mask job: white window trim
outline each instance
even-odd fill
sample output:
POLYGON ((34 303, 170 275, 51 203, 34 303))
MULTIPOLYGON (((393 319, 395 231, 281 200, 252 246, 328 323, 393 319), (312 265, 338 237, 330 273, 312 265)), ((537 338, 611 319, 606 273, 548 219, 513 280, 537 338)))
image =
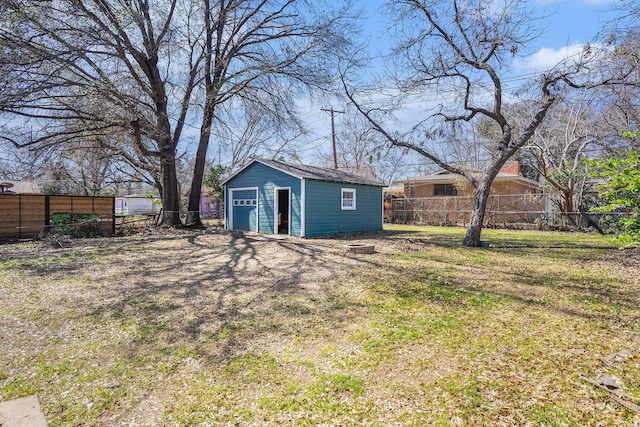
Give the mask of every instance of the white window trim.
POLYGON ((301 179, 300 196, 300 237, 306 237, 306 182, 305 178, 301 179))
POLYGON ((291 235, 291 202, 292 196, 291 191, 291 187, 274 187, 274 234, 277 235, 278 233, 278 220, 277 207, 279 202, 278 191, 281 190, 288 190, 289 194, 288 205, 288 216, 287 220, 289 225, 289 231, 288 235, 291 235))
POLYGON ((341 210, 356 210, 356 189, 350 188, 341 188, 341 210), (344 194, 346 192, 350 192, 353 194, 353 198, 350 200, 353 200, 353 206, 348 207, 350 206, 345 207, 344 202, 345 201, 344 194))

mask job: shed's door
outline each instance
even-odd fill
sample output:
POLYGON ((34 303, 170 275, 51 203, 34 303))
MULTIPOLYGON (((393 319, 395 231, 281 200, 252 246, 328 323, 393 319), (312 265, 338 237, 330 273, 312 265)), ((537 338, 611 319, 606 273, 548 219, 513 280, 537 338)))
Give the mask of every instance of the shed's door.
POLYGON ((249 189, 245 190, 231 190, 232 198, 232 230, 254 231, 253 232, 257 231, 257 214, 258 210, 257 201, 257 189, 249 189))

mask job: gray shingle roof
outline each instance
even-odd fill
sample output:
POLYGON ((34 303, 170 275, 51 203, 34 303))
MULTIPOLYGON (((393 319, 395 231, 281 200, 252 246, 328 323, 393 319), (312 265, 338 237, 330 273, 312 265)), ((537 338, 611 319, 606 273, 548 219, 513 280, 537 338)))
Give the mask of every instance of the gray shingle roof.
POLYGON ((339 182, 377 186, 384 186, 383 184, 374 180, 352 173, 337 169, 324 168, 306 165, 296 165, 274 160, 269 160, 259 159, 258 162, 274 168, 291 175, 303 179, 311 179, 324 181, 339 182))
POLYGON ((221 184, 225 184, 252 164, 256 162, 260 163, 282 172, 300 179, 310 179, 324 181, 377 186, 383 187, 383 184, 374 180, 341 170, 332 169, 298 164, 292 164, 274 160, 256 159, 224 180, 221 184))

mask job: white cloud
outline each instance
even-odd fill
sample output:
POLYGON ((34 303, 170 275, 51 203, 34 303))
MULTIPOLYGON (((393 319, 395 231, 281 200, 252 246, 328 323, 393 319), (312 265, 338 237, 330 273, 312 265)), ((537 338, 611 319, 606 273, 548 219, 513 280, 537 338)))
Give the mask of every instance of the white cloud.
POLYGON ((547 71, 561 63, 568 60, 580 58, 584 53, 584 44, 575 44, 558 49, 542 48, 531 56, 514 61, 514 71, 518 74, 535 74, 547 71))

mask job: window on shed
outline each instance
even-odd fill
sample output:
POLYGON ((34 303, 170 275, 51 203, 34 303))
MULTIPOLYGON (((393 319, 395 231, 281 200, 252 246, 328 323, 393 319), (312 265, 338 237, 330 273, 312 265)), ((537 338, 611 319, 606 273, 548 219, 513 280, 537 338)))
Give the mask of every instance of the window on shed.
POLYGON ((434 196, 457 196, 457 189, 455 185, 453 184, 434 184, 434 196))
POLYGON ((356 210, 356 189, 347 189, 343 188, 341 191, 342 194, 341 199, 341 210, 356 210))

